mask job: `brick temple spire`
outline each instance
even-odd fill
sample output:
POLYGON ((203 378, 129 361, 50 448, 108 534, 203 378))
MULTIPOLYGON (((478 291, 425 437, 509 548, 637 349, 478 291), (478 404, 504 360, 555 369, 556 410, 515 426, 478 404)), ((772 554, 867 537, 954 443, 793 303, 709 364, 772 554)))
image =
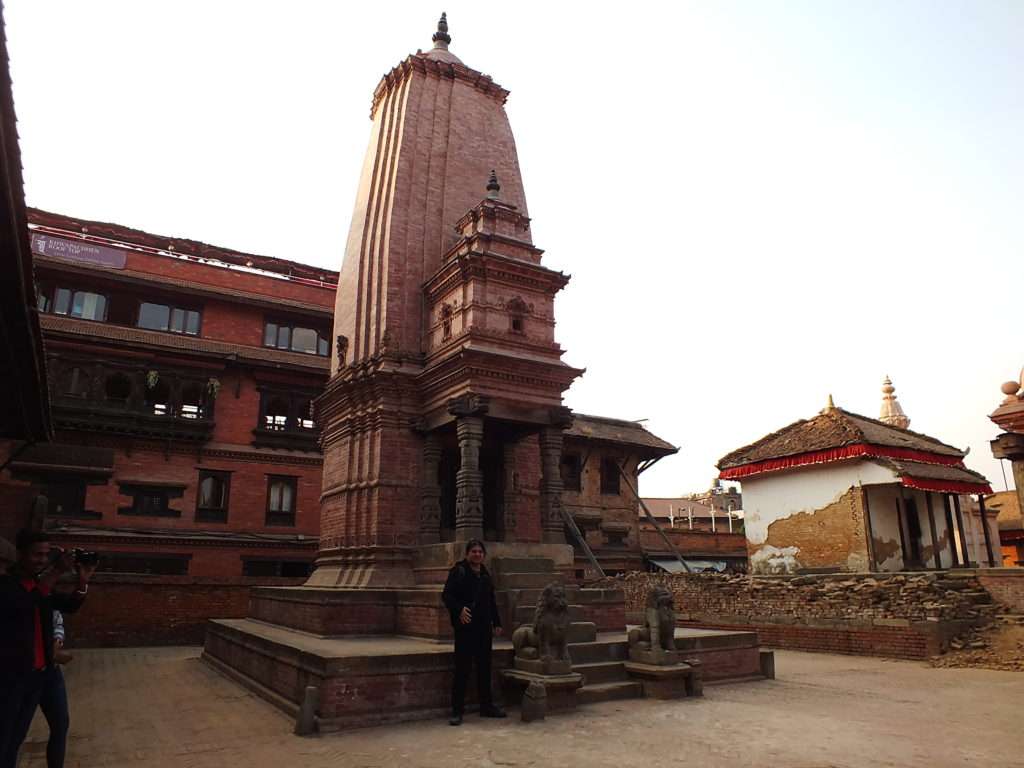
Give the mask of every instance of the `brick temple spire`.
POLYGON ((447 50, 452 38, 448 33, 448 26, 445 12, 442 13, 437 25, 437 31, 433 34, 432 39, 435 49, 447 50))

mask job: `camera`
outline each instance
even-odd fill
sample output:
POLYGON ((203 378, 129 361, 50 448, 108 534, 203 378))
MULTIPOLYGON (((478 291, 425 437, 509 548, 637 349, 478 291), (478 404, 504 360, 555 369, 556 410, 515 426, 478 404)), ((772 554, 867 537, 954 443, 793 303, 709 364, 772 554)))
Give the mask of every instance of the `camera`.
MULTIPOLYGON (((94 566, 98 564, 99 560, 99 555, 97 552, 89 551, 79 548, 74 548, 69 551, 73 560, 76 565, 94 566)), ((51 555, 51 560, 55 562, 62 558, 67 551, 60 547, 55 546, 50 549, 51 555)))

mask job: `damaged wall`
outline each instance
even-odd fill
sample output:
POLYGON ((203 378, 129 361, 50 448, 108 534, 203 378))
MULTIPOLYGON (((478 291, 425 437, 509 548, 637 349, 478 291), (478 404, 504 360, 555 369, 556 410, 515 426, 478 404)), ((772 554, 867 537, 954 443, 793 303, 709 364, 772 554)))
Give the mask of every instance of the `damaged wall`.
POLYGON ((864 571, 869 569, 869 562, 860 485, 871 483, 892 483, 896 478, 890 470, 869 462, 849 462, 841 464, 815 466, 750 478, 743 482, 745 522, 751 571, 760 574, 791 574, 802 568, 835 568, 845 571, 864 571))
POLYGON ((757 576, 710 574, 630 574, 598 583, 602 586, 622 588, 626 595, 627 620, 638 621, 650 588, 656 584, 666 586, 674 595, 679 622, 699 626, 758 630, 762 642, 778 647, 911 658, 923 658, 943 651, 948 641, 969 626, 988 624, 1000 609, 982 585, 983 571, 908 574, 860 574, 785 576, 757 576))

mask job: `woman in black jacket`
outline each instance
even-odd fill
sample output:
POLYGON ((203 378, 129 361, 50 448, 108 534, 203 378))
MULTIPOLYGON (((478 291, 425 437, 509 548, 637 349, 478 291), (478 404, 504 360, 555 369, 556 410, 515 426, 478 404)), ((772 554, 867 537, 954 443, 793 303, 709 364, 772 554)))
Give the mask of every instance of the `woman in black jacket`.
POLYGON ((481 541, 473 539, 466 543, 465 558, 449 571, 442 598, 449 612, 454 632, 455 669, 452 693, 452 715, 449 721, 451 725, 462 725, 465 694, 471 664, 475 661, 477 672, 477 686, 481 717, 505 717, 505 712, 493 703, 491 688, 491 658, 493 634, 501 635, 502 627, 496 604, 493 581, 483 562, 487 550, 481 541))

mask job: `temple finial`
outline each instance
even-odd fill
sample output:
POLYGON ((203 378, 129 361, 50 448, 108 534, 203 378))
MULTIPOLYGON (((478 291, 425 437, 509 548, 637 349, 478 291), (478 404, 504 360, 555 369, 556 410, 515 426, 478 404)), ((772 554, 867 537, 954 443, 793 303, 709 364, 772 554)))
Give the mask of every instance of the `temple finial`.
POLYGON ((837 409, 834 403, 832 394, 829 393, 826 406, 820 413, 824 414, 837 409))
POLYGON ((497 199, 501 188, 497 178, 495 170, 492 169, 490 173, 489 179, 486 187, 487 191, 487 197, 491 199, 497 199))
POLYGON ((435 49, 447 50, 452 38, 448 33, 448 26, 445 12, 442 13, 437 25, 437 31, 433 34, 432 39, 435 49))
POLYGON ((887 424, 903 429, 907 429, 910 423, 910 419, 906 415, 897 400, 895 393, 895 389, 889 377, 887 375, 883 382, 882 391, 883 395, 880 415, 879 420, 887 424))

